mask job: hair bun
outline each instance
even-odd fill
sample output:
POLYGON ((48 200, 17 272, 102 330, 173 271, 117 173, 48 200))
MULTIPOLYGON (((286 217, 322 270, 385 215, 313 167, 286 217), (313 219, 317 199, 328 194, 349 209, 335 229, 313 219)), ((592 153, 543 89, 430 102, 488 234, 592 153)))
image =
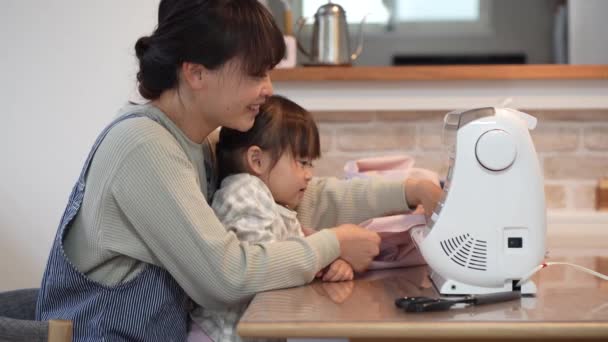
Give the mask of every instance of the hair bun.
POLYGON ((135 50, 137 58, 141 60, 145 54, 146 52, 150 47, 151 41, 151 37, 147 36, 142 36, 144 37, 139 38, 136 43, 135 46, 135 50))

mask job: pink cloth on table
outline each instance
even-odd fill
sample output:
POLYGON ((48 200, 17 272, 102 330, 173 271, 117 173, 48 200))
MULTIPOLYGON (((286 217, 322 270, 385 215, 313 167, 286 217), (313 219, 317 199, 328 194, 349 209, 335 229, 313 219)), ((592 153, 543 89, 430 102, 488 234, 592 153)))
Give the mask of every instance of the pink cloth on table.
POLYGON ((416 247, 414 242, 411 237, 409 230, 414 227, 418 226, 422 226, 426 224, 426 220, 424 215, 413 214, 411 215, 396 215, 370 219, 359 225, 377 233, 381 236, 380 253, 370 265, 369 269, 381 269, 403 267, 416 266, 426 264, 422 256, 416 247))

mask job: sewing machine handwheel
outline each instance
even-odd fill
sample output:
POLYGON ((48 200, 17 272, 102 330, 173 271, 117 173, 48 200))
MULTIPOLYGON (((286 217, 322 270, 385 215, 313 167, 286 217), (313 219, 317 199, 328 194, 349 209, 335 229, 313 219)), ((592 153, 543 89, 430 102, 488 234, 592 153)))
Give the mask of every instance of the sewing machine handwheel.
POLYGON ((506 131, 498 129, 494 129, 486 132, 478 138, 475 149, 477 159, 480 164, 485 168, 492 171, 500 171, 505 169, 512 165, 515 160, 517 153, 515 142, 511 135, 506 131))

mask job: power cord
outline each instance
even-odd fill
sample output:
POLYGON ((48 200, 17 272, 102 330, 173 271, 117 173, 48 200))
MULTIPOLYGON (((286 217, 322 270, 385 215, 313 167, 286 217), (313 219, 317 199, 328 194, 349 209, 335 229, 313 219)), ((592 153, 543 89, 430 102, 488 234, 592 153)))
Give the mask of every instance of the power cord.
POLYGON ((548 266, 557 265, 564 265, 571 266, 575 268, 590 274, 598 277, 604 280, 608 280, 608 276, 590 269, 586 268, 582 266, 570 263, 564 262, 544 262, 544 263, 536 267, 524 276, 522 278, 515 286, 521 286, 521 284, 529 280, 532 275, 544 268, 548 266))

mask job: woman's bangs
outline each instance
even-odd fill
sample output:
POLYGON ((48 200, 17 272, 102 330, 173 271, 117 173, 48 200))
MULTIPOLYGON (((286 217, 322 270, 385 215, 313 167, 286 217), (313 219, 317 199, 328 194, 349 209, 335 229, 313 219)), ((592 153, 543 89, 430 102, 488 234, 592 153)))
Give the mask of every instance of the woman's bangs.
POLYGON ((283 59, 286 49, 283 35, 270 14, 261 6, 256 6, 246 13, 241 13, 242 20, 238 22, 238 26, 237 30, 241 32, 235 36, 240 37, 237 50, 237 55, 241 58, 245 72, 252 76, 264 76, 266 72, 272 69, 283 59))

